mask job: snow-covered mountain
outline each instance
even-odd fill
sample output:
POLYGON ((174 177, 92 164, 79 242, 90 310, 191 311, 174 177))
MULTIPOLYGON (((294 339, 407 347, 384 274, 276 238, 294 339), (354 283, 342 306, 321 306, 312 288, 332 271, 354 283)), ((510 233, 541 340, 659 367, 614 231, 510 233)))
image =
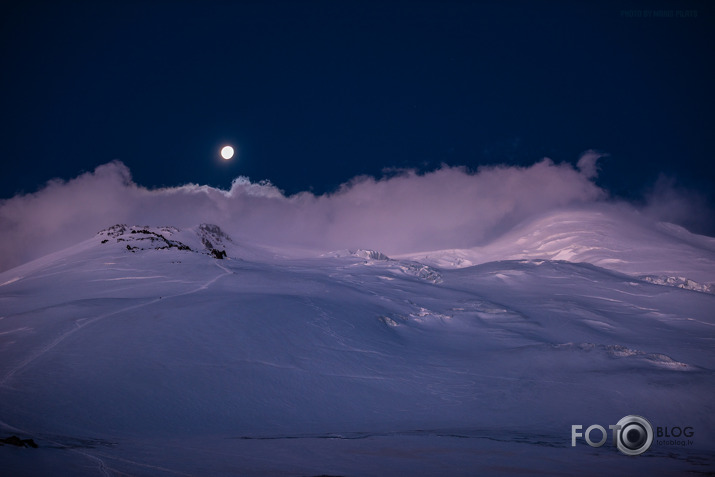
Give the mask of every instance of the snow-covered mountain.
POLYGON ((691 288, 703 291, 715 292, 715 238, 695 235, 676 225, 667 223, 653 223, 633 212, 627 214, 604 206, 598 209, 590 208, 576 208, 548 214, 528 221, 483 246, 471 248, 406 254, 405 256, 441 268, 461 268, 499 260, 553 260, 592 264, 604 268, 639 277, 648 277, 651 282, 691 288))
POLYGON ((0 437, 33 438, 39 449, 0 446, 1 467, 13 475, 438 475, 658 473, 669 475, 713 470, 715 365, 714 239, 692 235, 685 230, 608 213, 570 210, 537 218, 478 248, 388 256, 375 250, 318 251, 312 254, 267 249, 230 238, 219 226, 205 224, 182 230, 172 227, 115 225, 68 249, 0 273, 0 437), (604 447, 571 446, 571 425, 613 424, 627 414, 643 415, 657 428, 691 427, 695 434, 683 445, 656 441, 642 457, 620 455, 609 438, 604 447))

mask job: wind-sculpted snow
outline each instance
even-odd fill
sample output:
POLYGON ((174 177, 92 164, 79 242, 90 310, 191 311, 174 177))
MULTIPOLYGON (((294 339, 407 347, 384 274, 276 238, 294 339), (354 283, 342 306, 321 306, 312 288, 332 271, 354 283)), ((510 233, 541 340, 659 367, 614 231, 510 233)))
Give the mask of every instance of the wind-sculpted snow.
POLYGON ((666 355, 655 353, 648 353, 638 350, 631 349, 621 345, 608 345, 589 343, 580 343, 578 344, 567 343, 554 346, 557 350, 574 351, 584 353, 604 354, 608 357, 613 359, 624 360, 627 366, 633 365, 632 360, 637 360, 644 364, 677 371, 692 371, 697 369, 687 364, 677 361, 666 355))
POLYGON ((499 260, 538 259, 588 263, 637 277, 649 276, 654 283, 677 286, 706 291, 715 284, 715 239, 692 234, 674 224, 652 224, 639 214, 621 215, 606 207, 601 210, 585 209, 581 208, 546 214, 542 217, 527 221, 495 240, 482 246, 468 249, 453 249, 402 255, 394 258, 412 259, 439 268, 461 268, 499 260), (655 277, 685 277, 676 283, 667 278, 661 280, 655 277))
POLYGON ((358 249, 354 250, 344 250, 340 250, 327 253, 321 256, 338 258, 347 257, 356 257, 365 259, 369 261, 377 260, 380 261, 387 261, 391 259, 388 256, 381 252, 373 250, 358 249))
POLYGON ((702 284, 684 277, 660 276, 643 276, 642 279, 650 283, 661 285, 671 286, 696 291, 715 294, 715 284, 702 284))
POLYGON ((712 469, 715 419, 713 410, 715 295, 655 284, 606 267, 542 257, 489 261, 462 268, 441 268, 414 258, 394 257, 368 250, 298 258, 239 242, 209 226, 187 228, 118 226, 65 251, 0 274, 0 433, 35 440, 39 449, 0 449, 0 461, 8 474, 121 475, 487 475, 508 473, 655 474, 675 475, 712 469), (571 446, 571 424, 611 424, 629 413, 646 416, 654 425, 693 426, 693 446, 654 445, 641 459, 622 456, 608 443, 605 447, 571 446), (226 260, 214 260, 205 241, 228 251, 226 260), (166 247, 164 240, 189 247, 166 247))
MULTIPOLYGON (((322 256, 339 258, 346 257, 355 257, 364 259, 361 264, 378 268, 391 275, 396 273, 414 277, 433 283, 442 283, 442 278, 439 271, 427 265, 415 261, 405 260, 393 260, 386 255, 378 251, 358 249, 353 251, 349 250, 335 251, 322 256)), ((384 279, 391 279, 383 276, 384 279)))

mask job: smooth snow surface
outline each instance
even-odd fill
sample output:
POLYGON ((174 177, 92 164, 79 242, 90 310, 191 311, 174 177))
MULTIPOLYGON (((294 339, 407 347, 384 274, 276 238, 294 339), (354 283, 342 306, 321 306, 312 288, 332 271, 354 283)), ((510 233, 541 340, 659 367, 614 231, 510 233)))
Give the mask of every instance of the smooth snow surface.
POLYGON ((633 275, 648 275, 685 277, 696 282, 712 284, 715 280, 715 238, 695 235, 673 224, 653 224, 634 213, 624 216, 624 212, 617 213, 604 206, 600 208, 566 210, 531 220, 490 242, 475 248, 416 253, 404 255, 427 264, 444 268, 460 268, 498 260, 538 259, 589 263, 601 267, 633 275))
POLYGON ((317 254, 312 258, 294 258, 236 242, 210 225, 181 231, 170 227, 128 227, 105 231, 75 247, 0 274, 0 438, 14 434, 35 439, 40 449, 0 447, 0 466, 7 475, 411 475, 631 474, 672 475, 713 471, 715 440, 715 294, 639 277, 680 276, 700 284, 713 284, 712 240, 663 226, 657 230, 590 217, 564 215, 529 224, 487 248, 392 257, 370 249, 317 254), (609 439, 604 447, 571 446, 571 425, 614 424, 628 413, 644 416, 655 426, 692 426, 691 445, 654 444, 644 455, 630 458, 619 453, 609 439), (213 259, 212 249, 227 251, 228 259, 213 259))

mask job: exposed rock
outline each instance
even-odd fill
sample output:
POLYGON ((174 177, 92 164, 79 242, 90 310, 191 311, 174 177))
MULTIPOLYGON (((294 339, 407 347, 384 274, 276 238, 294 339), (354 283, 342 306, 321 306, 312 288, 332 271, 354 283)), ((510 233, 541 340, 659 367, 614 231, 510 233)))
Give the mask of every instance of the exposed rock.
POLYGON ((398 267, 404 274, 413 276, 426 281, 436 284, 443 283, 442 275, 437 270, 418 262, 401 261, 396 263, 398 263, 398 267))
POLYGON ((98 235, 103 236, 107 236, 112 238, 116 238, 124 234, 128 228, 126 224, 117 224, 103 230, 98 233, 98 235))
POLYGON ((198 230, 198 234, 205 249, 211 253, 215 249, 222 246, 225 248, 225 241, 232 242, 231 238, 218 226, 213 224, 200 224, 198 230))
POLYGON ((38 448, 38 446, 33 439, 21 439, 14 435, 7 438, 0 438, 0 445, 9 444, 7 445, 12 445, 20 447, 38 448))
POLYGON ((135 226, 129 227, 124 224, 118 224, 98 232, 99 236, 107 237, 100 242, 105 245, 112 238, 119 242, 129 242, 133 244, 125 247, 130 251, 152 249, 168 249, 175 248, 179 250, 191 251, 190 247, 179 241, 169 239, 164 234, 169 236, 179 230, 173 227, 166 227, 154 228, 154 230, 147 226, 139 227, 135 226))
POLYGON ((172 238, 177 234, 184 240, 191 239, 187 234, 174 227, 165 226, 161 227, 143 226, 129 226, 125 224, 117 224, 101 231, 97 234, 102 244, 123 243, 127 251, 135 252, 147 250, 153 250, 176 249, 182 251, 194 251, 210 255, 218 260, 228 258, 227 249, 227 244, 234 241, 219 226, 212 224, 199 224, 196 234, 203 245, 204 249, 192 250, 191 247, 180 241, 172 238))
POLYGON ((357 257, 364 258, 370 260, 385 261, 389 261, 390 259, 388 256, 379 251, 362 249, 357 249, 359 250, 350 251, 350 254, 357 257))
POLYGON ((369 261, 392 261, 389 257, 383 253, 378 251, 365 249, 354 249, 352 250, 346 249, 329 252, 323 255, 324 256, 337 258, 350 257, 350 256, 357 257, 365 259, 369 261))

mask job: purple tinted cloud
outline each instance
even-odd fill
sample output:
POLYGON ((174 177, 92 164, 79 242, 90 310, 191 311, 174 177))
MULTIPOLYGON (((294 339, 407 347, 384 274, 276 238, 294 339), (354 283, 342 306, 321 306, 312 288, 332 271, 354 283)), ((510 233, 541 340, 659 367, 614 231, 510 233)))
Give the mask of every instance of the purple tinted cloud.
POLYGON ((581 173, 590 179, 597 177, 599 170, 597 161, 602 157, 609 156, 606 154, 591 149, 582 153, 577 163, 577 167, 581 173))
POLYGON ((592 182, 596 159, 583 159, 579 163, 579 171, 568 164, 555 164, 547 158, 529 167, 484 167, 473 173, 463 168, 445 166, 433 172, 421 174, 408 170, 384 179, 358 177, 345 184, 335 193, 318 196, 305 192, 286 197, 270 183, 252 183, 246 178, 235 178, 229 191, 191 184, 174 188, 148 189, 133 183, 129 169, 120 162, 111 162, 69 181, 53 180, 36 193, 18 196, 0 202, 0 271, 91 238, 97 231, 117 223, 187 227, 203 223, 216 223, 237 239, 269 245, 298 247, 321 251, 359 247, 381 250, 387 254, 475 246, 495 237, 526 218, 560 207, 597 202, 606 198, 606 193, 592 182))
POLYGON ((678 185, 675 178, 661 174, 650 189, 645 193, 645 204, 642 208, 645 215, 650 217, 654 220, 677 223, 688 228, 697 229, 704 223, 713 223, 713 212, 709 206, 705 197, 701 194, 678 185))

